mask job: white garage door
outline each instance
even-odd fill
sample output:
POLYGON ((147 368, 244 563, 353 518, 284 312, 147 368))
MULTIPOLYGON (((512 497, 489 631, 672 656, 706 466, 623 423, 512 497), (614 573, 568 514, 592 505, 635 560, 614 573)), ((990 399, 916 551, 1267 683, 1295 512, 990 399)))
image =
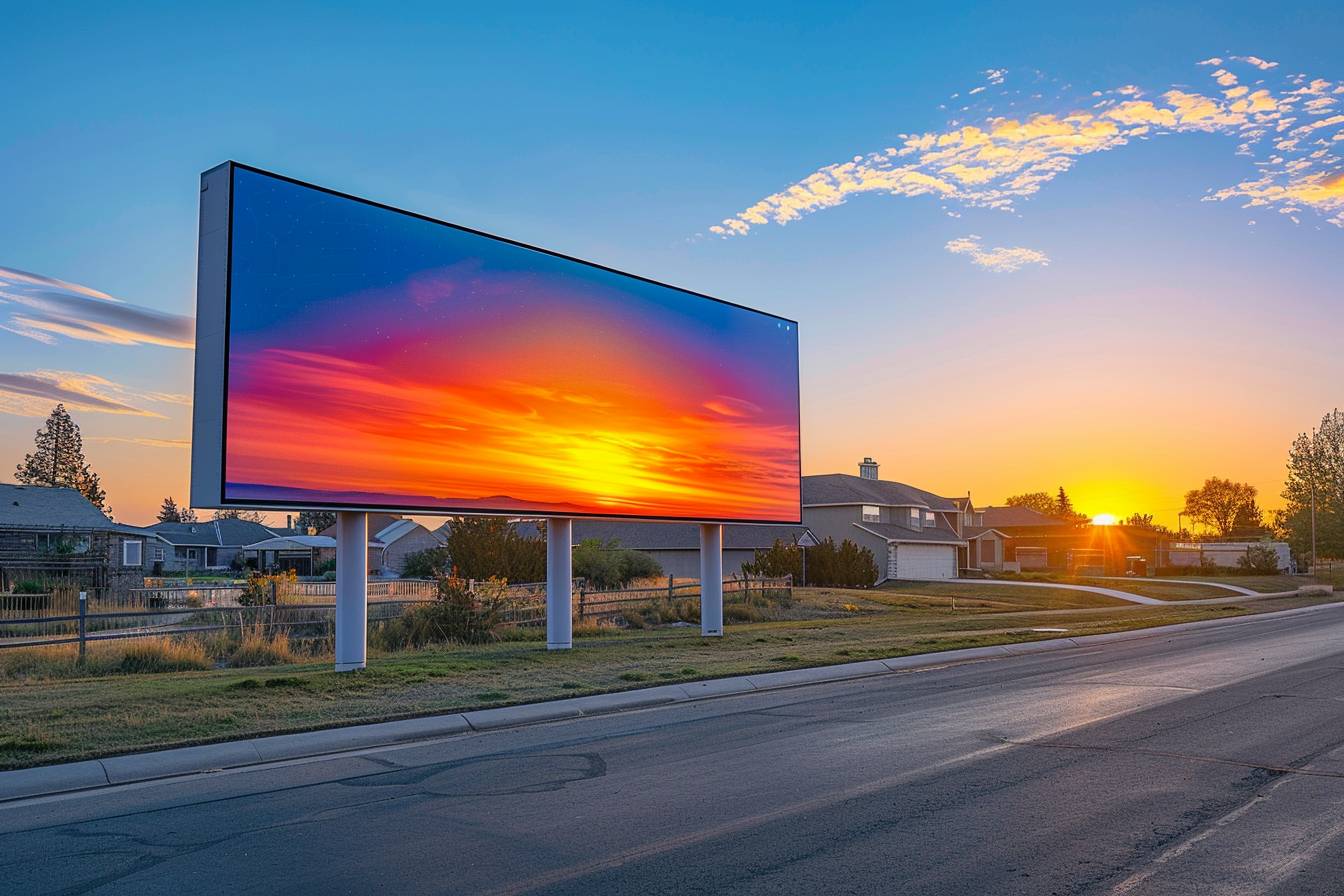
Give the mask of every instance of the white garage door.
POLYGON ((923 580, 948 579, 957 578, 956 548, 950 545, 899 544, 889 546, 888 571, 888 578, 923 580))

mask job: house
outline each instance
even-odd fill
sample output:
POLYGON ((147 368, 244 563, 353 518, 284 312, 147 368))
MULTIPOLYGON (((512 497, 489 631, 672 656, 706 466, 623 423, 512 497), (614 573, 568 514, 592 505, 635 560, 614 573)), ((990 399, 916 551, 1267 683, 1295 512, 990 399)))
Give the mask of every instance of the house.
MULTIPOLYGON (((404 569, 406 558, 411 554, 442 545, 442 537, 438 530, 432 531, 415 521, 397 514, 371 513, 367 515, 368 545, 368 567, 371 574, 398 577, 404 569)), ((323 530, 317 535, 335 538, 336 532, 334 525, 323 530)))
POLYGON ((1161 559, 1165 552, 1164 534, 1151 528, 1127 525, 1097 525, 1086 521, 1074 522, 1053 517, 1025 507, 984 507, 979 521, 1006 534, 1004 568, 1022 571, 1051 570, 1081 575, 1124 575, 1128 569, 1130 558, 1143 557, 1152 569, 1165 565, 1161 559))
POLYGON ((168 573, 231 568, 246 547, 277 534, 271 528, 247 520, 227 518, 202 522, 159 522, 145 528, 157 535, 171 547, 163 559, 162 572, 168 573))
POLYGON ((802 477, 803 523, 819 539, 830 537, 838 544, 846 538, 872 550, 879 569, 877 581, 892 579, 948 579, 958 577, 960 555, 970 547, 960 533, 960 514, 956 501, 902 483, 879 479, 877 463, 867 456, 859 465, 859 475, 825 474, 802 477))
POLYGON ((148 529, 114 523, 75 489, 0 484, 0 591, 8 591, 21 581, 67 581, 83 590, 119 594, 143 586, 145 576, 157 558, 161 560, 166 544, 148 529))
MULTIPOLYGON (((696 523, 574 519, 572 523, 572 541, 576 545, 585 540, 593 539, 649 554, 661 565, 664 574, 680 578, 698 578, 700 574, 699 527, 696 523)), ((806 526, 725 524, 723 528, 722 556, 724 577, 741 576, 743 564, 753 562, 758 551, 770 549, 778 539, 808 548, 818 543, 806 526)), ((521 520, 516 524, 520 534, 529 538, 541 538, 543 523, 535 520, 521 520)), ((451 528, 451 520, 436 531, 445 539, 451 528)))
POLYGON ((963 570, 980 570, 984 572, 1001 572, 1012 567, 1007 559, 1008 535, 994 526, 985 524, 984 511, 976 509, 968 492, 967 497, 951 499, 957 508, 959 532, 967 543, 966 547, 958 549, 958 566, 963 570))
POLYGON ((278 570, 283 571, 294 570, 297 575, 313 576, 324 566, 334 562, 336 555, 336 538, 326 535, 278 535, 261 540, 242 549, 243 562, 250 567, 262 571, 278 570))

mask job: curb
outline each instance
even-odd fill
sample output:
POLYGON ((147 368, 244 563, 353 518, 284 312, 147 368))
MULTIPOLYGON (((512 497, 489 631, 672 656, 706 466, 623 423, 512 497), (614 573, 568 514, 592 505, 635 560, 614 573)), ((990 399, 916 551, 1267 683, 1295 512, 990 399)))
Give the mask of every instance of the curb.
POLYGON ((1195 621, 1145 629, 972 648, 708 680, 489 709, 178 748, 4 772, 0 772, 0 805, 16 800, 348 752, 417 742, 455 735, 531 725, 743 694, 864 678, 992 659, 1035 654, 1172 635, 1209 627, 1242 625, 1344 607, 1344 602, 1334 602, 1249 616, 1195 621))

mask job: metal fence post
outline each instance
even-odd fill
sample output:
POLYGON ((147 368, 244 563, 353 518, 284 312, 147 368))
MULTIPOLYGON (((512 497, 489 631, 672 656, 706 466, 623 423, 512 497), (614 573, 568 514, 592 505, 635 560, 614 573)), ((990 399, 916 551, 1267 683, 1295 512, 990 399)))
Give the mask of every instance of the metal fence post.
POLYGON ((82 665, 85 659, 86 647, 86 637, 87 629, 86 625, 87 609, 87 592, 79 591, 78 613, 79 617, 78 622, 78 645, 79 661, 82 665))

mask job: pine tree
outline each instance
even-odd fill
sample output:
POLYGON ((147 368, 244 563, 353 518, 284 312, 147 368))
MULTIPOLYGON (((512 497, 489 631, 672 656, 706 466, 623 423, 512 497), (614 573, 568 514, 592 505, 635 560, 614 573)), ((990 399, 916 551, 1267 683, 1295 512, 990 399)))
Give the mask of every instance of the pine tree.
POLYGON ((164 498, 157 519, 162 522, 198 523, 196 512, 189 508, 179 506, 171 496, 164 498))
POLYGON ((157 518, 159 522, 181 522, 182 513, 174 499, 170 496, 163 499, 157 518))
POLYGON ((1078 515, 1073 506, 1071 500, 1067 494, 1063 486, 1060 485, 1055 502, 1055 515, 1063 519, 1072 519, 1078 515))
POLYGON ((77 490, 101 511, 110 516, 111 512, 106 503, 106 494, 101 485, 100 477, 91 470, 83 454, 80 430, 62 404, 58 404, 35 435, 35 450, 27 455, 17 468, 15 478, 19 483, 48 487, 69 487, 77 490))

